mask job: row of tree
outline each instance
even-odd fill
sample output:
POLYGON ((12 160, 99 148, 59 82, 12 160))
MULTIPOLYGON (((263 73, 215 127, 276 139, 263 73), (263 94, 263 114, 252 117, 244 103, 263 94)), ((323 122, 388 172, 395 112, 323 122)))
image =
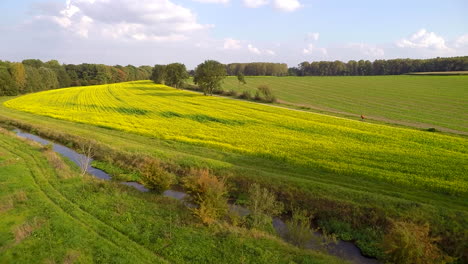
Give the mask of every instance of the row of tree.
POLYGON ((240 73, 247 76, 288 76, 288 68, 287 64, 283 63, 274 63, 256 62, 254 63, 232 63, 226 65, 226 70, 227 74, 232 76, 236 76, 240 73))
POLYGON ((16 62, 0 61, 0 96, 5 95, 15 95, 28 93, 73 86, 79 86, 94 85, 129 81, 149 79, 153 68, 149 66, 144 66, 136 67, 131 65, 125 66, 110 66, 99 64, 62 65, 58 61, 54 60, 43 62, 40 60, 31 59, 20 62, 16 62))
POLYGON ((431 72, 454 71, 468 71, 468 56, 462 57, 441 58, 425 59, 403 59, 381 60, 376 60, 372 62, 368 60, 361 60, 357 61, 351 60, 346 63, 341 61, 334 61, 304 62, 300 63, 297 67, 289 68, 288 75, 297 76, 322 76, 375 75, 395 75, 404 74, 412 72, 431 72))

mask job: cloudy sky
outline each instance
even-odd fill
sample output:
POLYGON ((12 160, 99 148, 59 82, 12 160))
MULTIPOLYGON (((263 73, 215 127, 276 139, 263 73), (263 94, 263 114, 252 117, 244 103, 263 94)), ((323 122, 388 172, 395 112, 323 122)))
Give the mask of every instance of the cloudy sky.
POLYGON ((439 56, 468 56, 468 1, 396 0, 386 1, 362 0, 132 0, 0 0, 0 60, 20 61, 26 58, 36 58, 44 60, 56 59, 64 63, 90 63, 148 65, 181 62, 192 68, 206 59, 215 59, 224 63, 261 61, 284 62, 292 67, 303 61, 326 60, 413 58, 427 58, 439 56))

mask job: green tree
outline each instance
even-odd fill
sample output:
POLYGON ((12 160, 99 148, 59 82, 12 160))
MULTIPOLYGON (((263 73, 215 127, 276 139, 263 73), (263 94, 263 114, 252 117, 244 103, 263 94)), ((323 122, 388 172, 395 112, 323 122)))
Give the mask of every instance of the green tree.
POLYGON ((181 88, 185 80, 189 78, 186 68, 184 64, 178 63, 173 63, 166 66, 166 73, 165 84, 176 88, 181 88))
POLYGON ((46 90, 55 89, 59 88, 59 83, 57 79, 57 77, 54 71, 51 69, 45 67, 41 67, 40 66, 39 71, 41 78, 41 80, 44 85, 46 90))
POLYGON ((166 66, 164 65, 155 65, 152 70, 151 77, 150 77, 152 81, 153 81, 157 84, 164 84, 165 79, 166 75, 166 66))
POLYGON ((25 88, 26 84, 26 74, 24 65, 21 63, 12 63, 9 69, 9 70, 11 77, 15 82, 18 89, 19 93, 24 93, 25 88))
POLYGON ((244 74, 242 72, 238 72, 237 74, 237 78, 239 83, 239 87, 242 83, 243 84, 245 85, 246 83, 244 74))
POLYGON ((203 63, 197 66, 195 70, 194 83, 198 85, 203 91, 205 95, 212 95, 215 90, 220 88, 223 80, 226 76, 226 69, 224 65, 216 61, 212 60, 208 60, 203 63))
POLYGON ((5 95, 10 96, 17 95, 18 93, 18 88, 15 81, 14 80, 6 67, 0 67, 0 96, 4 96, 5 95))

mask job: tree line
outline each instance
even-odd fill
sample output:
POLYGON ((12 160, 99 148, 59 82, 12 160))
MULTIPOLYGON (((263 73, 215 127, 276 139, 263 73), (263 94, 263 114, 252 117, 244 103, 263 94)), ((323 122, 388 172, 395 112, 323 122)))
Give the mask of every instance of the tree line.
POLYGON ((284 63, 275 63, 257 62, 252 63, 233 63, 225 65, 226 69, 227 75, 236 76, 240 73, 247 76, 288 76, 288 65, 284 63))
POLYGON ((132 65, 124 66, 117 65, 115 66, 109 66, 101 64, 82 64, 78 65, 68 64, 61 64, 55 60, 45 62, 35 59, 28 59, 21 62, 0 61, 0 96, 6 95, 11 96, 28 93, 73 86, 80 86, 95 85, 111 83, 149 79, 152 71, 152 66, 144 66, 136 67, 132 65))
POLYGON ((381 60, 376 60, 372 62, 368 60, 358 60, 360 61, 351 60, 346 63, 338 60, 334 61, 319 61, 310 63, 306 61, 301 63, 296 67, 289 68, 288 75, 293 76, 353 76, 376 75, 396 75, 414 72, 434 72, 457 71, 468 71, 468 56, 462 56, 464 57, 459 57, 424 59, 403 59, 381 60))

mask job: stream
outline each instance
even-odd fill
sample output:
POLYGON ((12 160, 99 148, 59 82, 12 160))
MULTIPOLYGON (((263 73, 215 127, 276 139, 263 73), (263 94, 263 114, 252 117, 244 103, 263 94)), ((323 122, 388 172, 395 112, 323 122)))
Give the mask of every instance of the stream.
MULTIPOLYGON (((380 263, 375 259, 366 257, 362 255, 360 249, 350 242, 338 240, 337 243, 331 243, 326 245, 325 249, 329 254, 349 261, 358 264, 376 264, 380 263)), ((50 141, 29 133, 24 132, 19 129, 14 129, 14 131, 19 137, 28 139, 39 143, 43 145, 52 144, 54 151, 69 159, 80 167, 80 160, 83 160, 84 156, 67 147, 50 141)), ((284 239, 287 237, 288 232, 287 227, 285 222, 276 216, 273 220, 273 226, 280 237, 284 239)), ((321 232, 313 232, 314 238, 309 241, 305 247, 308 249, 318 250, 322 248, 318 243, 323 240, 321 232)), ((111 180, 111 176, 105 172, 89 165, 86 172, 102 180, 111 180)), ((183 200, 187 195, 186 193, 173 190, 166 190, 163 194, 164 196, 173 198, 179 200, 183 200)), ((135 182, 120 182, 120 183, 134 188, 142 192, 149 192, 150 190, 139 183, 135 182)), ((249 215, 249 209, 237 205, 231 204, 229 209, 237 212, 242 216, 249 215)), ((190 204, 186 203, 186 205, 191 206, 190 204)))

